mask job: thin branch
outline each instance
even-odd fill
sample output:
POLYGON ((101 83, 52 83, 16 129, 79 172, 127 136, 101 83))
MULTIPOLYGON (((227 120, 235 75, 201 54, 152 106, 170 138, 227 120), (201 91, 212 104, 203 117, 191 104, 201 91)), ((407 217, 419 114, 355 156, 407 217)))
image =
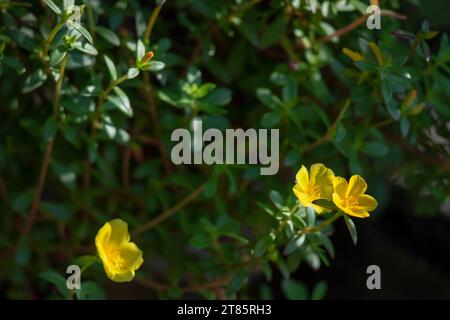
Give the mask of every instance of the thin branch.
MULTIPOLYGON (((185 287, 181 287, 180 290, 184 293, 189 293, 212 289, 216 289, 224 286, 228 284, 230 280, 229 276, 224 278, 220 278, 203 284, 189 286, 185 287)), ((139 284, 157 291, 166 291, 170 290, 173 286, 164 283, 160 283, 150 280, 137 278, 136 280, 139 284)))
POLYGON ((144 34, 144 43, 146 43, 148 45, 150 42, 151 33, 152 33, 154 25, 159 14, 166 0, 160 0, 156 7, 154 8, 150 17, 149 18, 147 25, 146 30, 144 34))
POLYGON ((173 207, 163 212, 148 222, 138 228, 133 232, 133 236, 137 236, 150 229, 156 226, 174 214, 187 205, 195 199, 202 193, 204 189, 204 185, 202 185, 196 189, 189 195, 173 207))
MULTIPOLYGON (((337 30, 333 33, 323 37, 318 40, 317 43, 323 43, 328 42, 332 40, 337 37, 341 37, 345 35, 353 30, 359 26, 365 23, 369 16, 370 15, 363 15, 351 23, 337 30)), ((406 20, 408 18, 405 16, 390 10, 381 10, 381 15, 390 17, 402 20, 406 20)), ((303 48, 304 46, 302 43, 301 47, 303 48)))
MULTIPOLYGON (((56 137, 52 137, 48 143, 46 147, 45 153, 40 172, 37 186, 31 208, 27 215, 27 218, 23 232, 25 235, 29 233, 32 227, 38 210, 40 205, 41 198, 47 175, 48 169, 49 164, 51 159, 53 149, 56 137)), ((60 65, 60 72, 59 77, 56 84, 53 105, 53 116, 56 122, 58 120, 59 112, 59 101, 63 79, 64 77, 65 69, 69 54, 66 55, 60 65)))

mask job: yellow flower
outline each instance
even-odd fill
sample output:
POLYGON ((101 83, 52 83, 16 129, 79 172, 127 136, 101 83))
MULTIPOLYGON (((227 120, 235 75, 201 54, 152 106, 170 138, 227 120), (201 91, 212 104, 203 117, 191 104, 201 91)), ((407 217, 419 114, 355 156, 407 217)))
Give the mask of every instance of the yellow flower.
POLYGON ((361 218, 369 217, 369 212, 375 210, 378 204, 375 198, 363 193, 367 190, 367 185, 364 179, 358 175, 353 175, 348 182, 342 177, 335 177, 333 181, 334 191, 332 198, 335 205, 348 215, 361 218))
POLYGON ((311 165, 309 173, 303 165, 296 175, 296 184, 292 190, 298 199, 301 205, 305 207, 312 206, 317 213, 330 211, 317 205, 312 204, 313 201, 319 199, 324 199, 331 200, 331 196, 333 192, 333 187, 332 182, 334 178, 334 174, 332 170, 319 163, 311 165))
POLYGON ((141 265, 143 263, 142 252, 133 242, 130 242, 130 236, 128 232, 128 227, 127 223, 120 219, 115 219, 108 222, 98 231, 95 240, 96 247, 108 278, 116 282, 127 282, 132 280, 135 276, 135 272, 141 265))

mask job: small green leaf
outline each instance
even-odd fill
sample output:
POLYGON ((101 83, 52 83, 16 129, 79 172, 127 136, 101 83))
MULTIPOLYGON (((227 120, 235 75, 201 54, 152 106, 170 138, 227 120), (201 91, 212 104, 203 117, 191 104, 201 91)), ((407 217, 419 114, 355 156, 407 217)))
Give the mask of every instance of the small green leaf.
POLYGON ((153 71, 155 72, 164 69, 165 65, 164 63, 160 61, 153 60, 147 63, 146 63, 140 67, 141 70, 148 71, 153 71))
POLYGON ((328 252, 331 258, 334 258, 335 256, 335 252, 334 247, 331 241, 325 234, 321 233, 317 233, 317 235, 320 241, 321 241, 325 248, 328 252))
POLYGON ((124 91, 120 88, 118 87, 114 87, 113 91, 114 90, 120 100, 122 107, 118 107, 124 112, 124 114, 130 117, 134 116, 133 115, 133 111, 131 107, 130 101, 128 97, 124 91))
POLYGON ((38 276, 43 279, 55 285, 60 293, 65 297, 67 297, 69 291, 66 284, 66 280, 63 276, 56 272, 52 270, 48 270, 39 273, 38 276))
POLYGON ((380 142, 374 141, 372 142, 367 142, 361 147, 361 151, 368 155, 375 157, 382 157, 386 155, 387 154, 389 150, 387 146, 384 143, 380 142))
POLYGON ((202 101, 207 104, 209 104, 213 106, 224 106, 231 102, 232 97, 232 93, 229 89, 225 88, 217 88, 206 96, 202 101))
POLYGON ((292 300, 306 300, 308 297, 308 291, 306 287, 303 283, 296 281, 293 279, 283 279, 282 282, 282 288, 283 292, 287 299, 292 300))
POLYGON ((130 68, 127 73, 127 75, 128 79, 132 79, 138 76, 139 74, 139 70, 136 68, 130 68))
POLYGON ((356 245, 357 243, 357 231, 354 222, 346 215, 344 215, 344 219, 348 230, 352 238, 353 243, 356 245))
POLYGON ((60 8, 51 0, 43 0, 44 3, 53 11, 58 15, 61 15, 62 12, 60 8))
POLYGON ((323 300, 326 294, 328 289, 328 285, 327 284, 325 281, 321 281, 317 283, 313 289, 311 296, 311 300, 323 300))
POLYGON ((80 256, 74 259, 74 260, 73 264, 78 265, 81 269, 85 269, 94 264, 95 263, 101 263, 98 257, 93 255, 83 255, 85 256, 80 256))
POLYGON ((110 75, 112 80, 113 81, 117 80, 117 71, 113 62, 108 56, 105 55, 103 56, 108 69, 110 75))
POLYGON ((271 190, 269 194, 269 196, 272 202, 277 208, 281 208, 283 206, 283 202, 284 202, 283 198, 279 192, 275 190, 271 190))
POLYGON ((305 241, 306 237, 307 236, 303 233, 299 234, 297 234, 292 237, 288 244, 285 248, 283 253, 285 254, 283 255, 288 255, 297 250, 302 246, 305 241))
POLYGON ((313 207, 309 206, 310 207, 306 207, 307 219, 307 223, 309 227, 310 227, 314 226, 316 217, 316 215, 313 207))
POLYGON ((230 282, 227 289, 229 293, 234 293, 240 290, 244 285, 248 277, 247 272, 244 271, 240 271, 230 282))
POLYGON ((136 61, 140 61, 144 56, 146 52, 145 46, 141 39, 138 39, 136 49, 136 61))
POLYGON ((114 32, 109 29, 102 26, 97 26, 95 29, 98 34, 107 41, 111 44, 115 46, 119 46, 120 44, 120 38, 114 32))
POLYGON ((404 138, 406 138, 409 132, 410 128, 410 122, 408 118, 406 117, 402 117, 400 121, 401 133, 404 138))
POLYGON ((317 199, 313 201, 313 204, 317 205, 324 208, 334 210, 338 210, 338 209, 335 204, 331 201, 324 199, 317 199))
POLYGON ((256 244, 254 251, 254 256, 257 257, 261 257, 266 252, 269 247, 273 242, 273 237, 269 234, 268 234, 260 238, 256 244))
POLYGON ((282 104, 279 98, 272 93, 270 89, 264 88, 258 88, 256 92, 256 94, 259 100, 266 106, 271 109, 275 109, 277 107, 282 105, 282 104))
POLYGON ((44 71, 40 69, 38 69, 26 78, 25 82, 23 86, 22 91, 24 93, 28 93, 33 91, 39 87, 46 81, 47 77, 46 73, 44 73, 44 71))
POLYGON ((75 44, 75 48, 80 51, 87 54, 94 56, 98 55, 98 51, 97 50, 94 46, 89 43, 84 43, 78 42, 75 44))
POLYGON ((87 40, 93 45, 93 39, 91 35, 88 30, 78 23, 74 22, 75 23, 71 23, 71 26, 77 31, 87 40))
POLYGON ((52 139, 53 139, 56 133, 57 129, 57 123, 53 117, 49 117, 46 121, 44 125, 43 132, 43 139, 45 143, 47 143, 52 139))
POLYGON ((62 48, 55 48, 57 49, 53 50, 50 56, 50 60, 49 63, 51 67, 58 65, 64 58, 66 56, 67 52, 62 50, 62 48))

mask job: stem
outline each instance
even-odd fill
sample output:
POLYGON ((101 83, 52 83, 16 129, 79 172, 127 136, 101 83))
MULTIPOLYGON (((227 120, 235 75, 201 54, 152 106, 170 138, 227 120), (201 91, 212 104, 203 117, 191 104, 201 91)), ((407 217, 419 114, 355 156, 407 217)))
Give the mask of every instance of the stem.
MULTIPOLYGON (((55 140, 56 137, 52 137, 48 143, 46 147, 45 153, 39 176, 38 182, 36 190, 30 211, 28 212, 24 230, 23 233, 25 235, 29 233, 33 225, 36 215, 37 211, 40 206, 40 202, 48 171, 48 167, 50 162, 55 140)), ((68 53, 64 58, 60 65, 60 74, 56 84, 53 105, 53 116, 56 122, 58 120, 59 112, 59 101, 63 79, 64 77, 65 69, 68 58, 68 53)))
POLYGON ((54 38, 58 32, 62 27, 65 23, 66 22, 62 20, 61 19, 51 31, 45 41, 41 53, 41 58, 44 62, 45 66, 47 66, 47 63, 45 59, 48 53, 50 45, 54 38))
MULTIPOLYGON (((108 95, 113 88, 128 79, 128 76, 125 74, 111 83, 106 89, 102 91, 98 99, 94 113, 92 121, 91 129, 91 133, 90 135, 91 139, 94 138, 98 125, 99 120, 103 107, 105 101, 108 95)), ((86 156, 84 168, 83 185, 85 192, 90 188, 91 178, 91 164, 88 156, 87 158, 86 156)))
POLYGON ((415 39, 414 43, 413 44, 409 50, 407 59, 406 64, 407 65, 411 62, 414 56, 416 50, 420 42, 418 39, 415 39))
POLYGON ((302 230, 303 233, 311 233, 318 232, 325 227, 329 225, 339 218, 339 217, 343 216, 343 213, 341 212, 337 212, 334 216, 328 219, 321 224, 315 227, 307 227, 302 230))
POLYGON ((103 108, 103 105, 108 95, 115 86, 117 86, 123 82, 128 79, 127 73, 111 83, 100 95, 94 112, 91 130, 91 136, 92 138, 95 134, 100 116, 103 108))
POLYGON ((88 1, 87 3, 87 13, 89 30, 92 36, 93 41, 95 44, 95 29, 94 18, 92 8, 88 1))
POLYGON ((165 2, 165 0, 161 0, 153 10, 151 16, 150 16, 148 21, 146 30, 144 34, 144 43, 148 45, 150 43, 150 39, 153 28, 157 18, 161 10, 163 5, 165 2))
POLYGON ((156 226, 165 220, 184 207, 191 202, 200 195, 204 188, 204 185, 202 185, 196 189, 189 195, 178 203, 178 204, 171 208, 163 212, 153 219, 138 228, 133 232, 133 236, 137 236, 150 229, 156 226))
POLYGON ((344 105, 335 121, 334 122, 327 131, 324 136, 321 137, 312 143, 308 145, 303 148, 302 152, 305 152, 310 150, 316 147, 324 142, 329 140, 334 132, 338 123, 341 121, 350 104, 348 100, 344 105))

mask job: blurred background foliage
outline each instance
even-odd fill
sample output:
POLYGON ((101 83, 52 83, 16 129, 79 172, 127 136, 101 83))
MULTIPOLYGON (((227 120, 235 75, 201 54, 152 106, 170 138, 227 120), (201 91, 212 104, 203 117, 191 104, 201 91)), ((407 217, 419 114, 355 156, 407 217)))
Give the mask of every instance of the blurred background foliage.
POLYGON ((85 5, 81 20, 69 28, 64 24, 70 1, 1 1, 0 50, 0 197, 0 293, 5 299, 71 297, 64 285, 66 268, 78 256, 94 253, 94 235, 106 221, 119 217, 128 222, 134 240, 144 252, 144 264, 131 284, 116 284, 109 282, 99 264, 85 271, 77 298, 279 298, 298 299, 396 297, 450 297, 448 265, 449 197, 450 51, 448 37, 448 1, 382 1, 381 30, 367 30, 364 17, 369 1, 244 0, 90 1, 77 1, 75 5, 85 5), (288 249, 293 234, 303 225, 319 223, 303 208, 297 208, 292 190, 297 169, 316 162, 324 163, 340 176, 362 174, 368 182, 370 192, 380 204, 370 219, 355 221, 361 239, 355 248, 341 220, 332 228, 309 236, 288 249), (193 119, 201 119, 205 128, 280 128, 280 172, 275 176, 260 176, 256 165, 173 165, 170 160, 171 134, 175 128, 190 128, 193 119), (365 268, 370 264, 380 264, 386 275, 381 292, 369 293, 365 286, 365 268), (412 289, 410 278, 419 279, 412 289))

